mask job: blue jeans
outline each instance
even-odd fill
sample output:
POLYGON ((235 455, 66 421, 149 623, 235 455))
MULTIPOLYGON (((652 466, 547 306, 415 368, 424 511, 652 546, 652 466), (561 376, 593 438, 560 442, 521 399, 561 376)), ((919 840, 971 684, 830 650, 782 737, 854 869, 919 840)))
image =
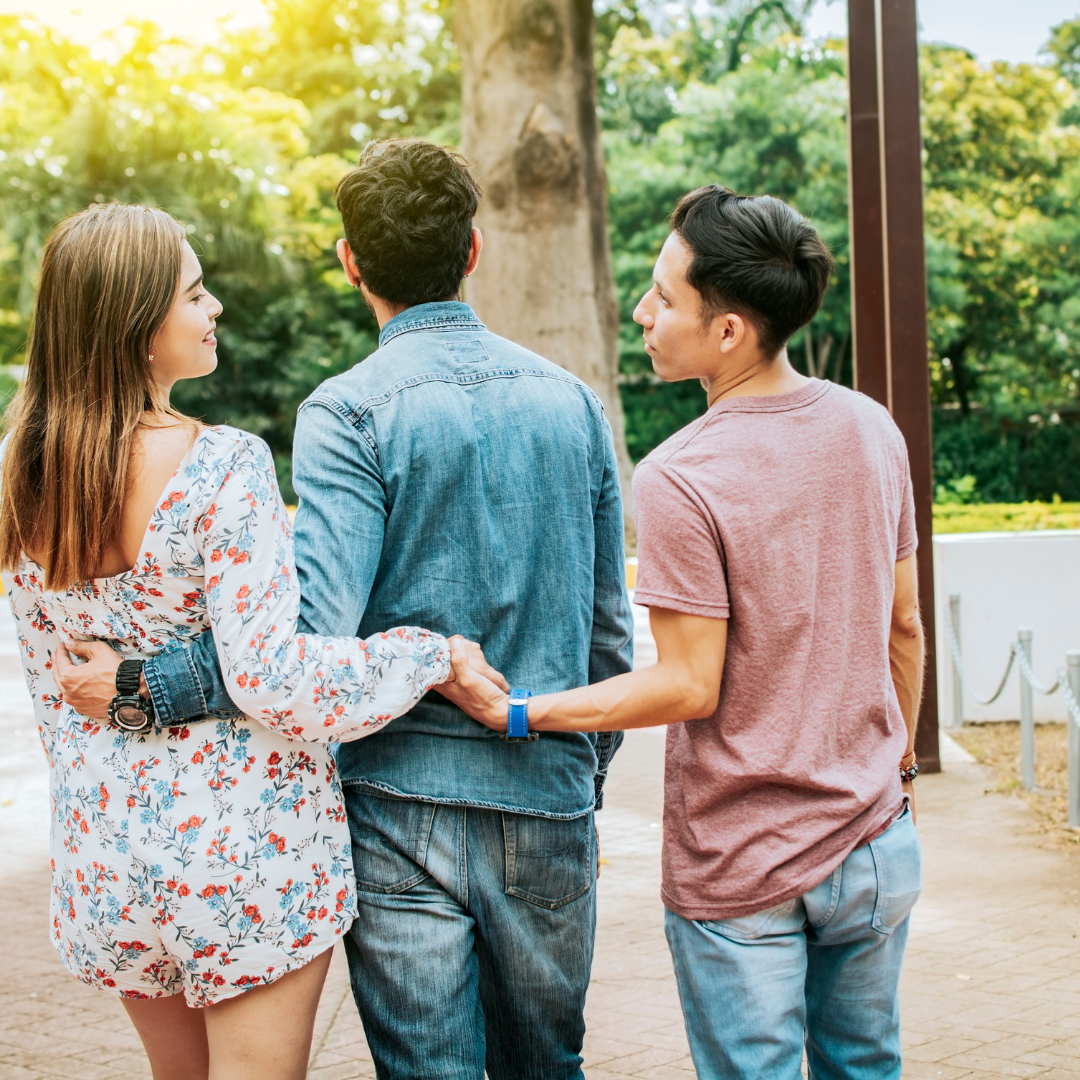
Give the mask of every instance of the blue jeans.
POLYGON ((715 921, 690 921, 667 911, 666 924, 691 1051, 699 1080, 799 1080, 804 1044, 811 1080, 889 1080, 901 1076, 898 985, 910 914, 921 888, 919 841, 910 813, 905 813, 876 839, 852 852, 824 881, 804 895, 752 915, 715 921))
POLYGON ((583 1009, 590 972, 595 932, 596 843, 592 813, 569 820, 373 796, 355 787, 345 787, 357 880, 359 915, 346 939, 352 989, 380 1080, 483 1080, 485 1067, 490 1080, 574 1080, 582 1077, 583 1009))

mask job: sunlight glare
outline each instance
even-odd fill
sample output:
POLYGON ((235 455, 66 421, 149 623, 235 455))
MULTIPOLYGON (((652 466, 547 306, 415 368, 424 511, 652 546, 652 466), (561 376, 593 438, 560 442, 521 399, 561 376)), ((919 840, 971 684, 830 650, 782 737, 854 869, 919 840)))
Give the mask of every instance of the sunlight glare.
POLYGON ((164 34, 201 42, 213 41, 219 37, 219 23, 224 22, 234 29, 266 23, 266 13, 259 0, 186 0, 183 4, 167 3, 162 0, 32 0, 0 0, 0 14, 25 14, 59 30, 73 40, 87 43, 133 19, 148 19, 158 24, 164 34))

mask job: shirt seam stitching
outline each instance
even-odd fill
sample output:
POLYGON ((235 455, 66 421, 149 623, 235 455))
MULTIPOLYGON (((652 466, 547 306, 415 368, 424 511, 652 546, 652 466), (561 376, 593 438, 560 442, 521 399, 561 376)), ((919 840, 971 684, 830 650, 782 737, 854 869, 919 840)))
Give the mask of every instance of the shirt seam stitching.
POLYGON ((301 410, 311 405, 322 405, 337 413, 358 429, 363 423, 367 414, 376 408, 386 404, 399 394, 409 389, 438 382, 471 385, 495 379, 508 379, 522 377, 530 377, 554 380, 584 390, 593 398, 603 411, 602 404, 593 390, 576 377, 569 374, 507 368, 492 371, 474 372, 460 375, 438 372, 431 372, 411 377, 394 384, 378 395, 364 398, 356 406, 349 406, 328 391, 316 391, 300 406, 301 410))
POLYGON ((595 809, 595 798, 583 809, 566 813, 546 811, 485 800, 454 797, 439 797, 418 793, 405 793, 388 785, 361 777, 351 779, 341 778, 340 782, 343 789, 351 787, 361 787, 399 800, 440 805, 473 807, 557 820, 572 820, 586 816, 591 810, 595 809))

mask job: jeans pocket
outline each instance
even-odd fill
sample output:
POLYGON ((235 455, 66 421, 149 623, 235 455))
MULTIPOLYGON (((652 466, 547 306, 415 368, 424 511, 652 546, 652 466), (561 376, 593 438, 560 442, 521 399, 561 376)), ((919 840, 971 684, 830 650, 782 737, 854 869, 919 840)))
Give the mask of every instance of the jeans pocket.
POLYGON ((423 867, 428 835, 436 807, 431 804, 372 796, 354 787, 345 787, 345 802, 349 824, 354 868, 358 890, 386 894, 401 893, 429 876, 423 867))
MULTIPOLYGON (((737 942, 757 940, 771 933, 791 933, 794 928, 792 919, 800 898, 793 898, 789 900, 749 915, 718 920, 696 920, 697 924, 702 928, 737 942)), ((799 923, 800 928, 802 924, 801 917, 799 923)))
POLYGON ((587 893, 594 881, 594 830, 592 813, 570 820, 544 818, 503 812, 502 816, 505 851, 505 893, 553 911, 587 893))
POLYGON ((921 891, 921 851, 917 832, 910 811, 906 812, 869 845, 874 861, 877 880, 877 895, 873 919, 874 929, 888 935, 908 917, 921 891))

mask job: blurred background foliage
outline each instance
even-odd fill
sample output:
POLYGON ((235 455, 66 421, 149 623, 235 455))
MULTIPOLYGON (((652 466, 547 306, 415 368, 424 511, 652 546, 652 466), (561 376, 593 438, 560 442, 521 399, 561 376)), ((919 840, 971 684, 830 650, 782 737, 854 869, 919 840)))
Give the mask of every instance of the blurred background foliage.
MULTIPOLYGON (((0 407, 10 398, 22 359, 41 245, 57 220, 92 203, 111 199, 158 204, 184 220, 212 287, 224 303, 217 375, 176 389, 176 404, 213 422, 231 422, 261 434, 274 448, 287 497, 293 417, 298 404, 321 380, 362 360, 377 345, 376 323, 338 270, 332 246, 339 233, 332 188, 368 138, 406 134, 454 144, 459 132, 459 80, 449 0, 265 0, 266 25, 223 34, 212 46, 164 38, 152 23, 129 24, 88 48, 28 18, 0 16, 0 407)), ((952 504, 1080 497, 1080 31, 1080 20, 1056 27, 1040 65, 981 64, 960 49, 923 49, 925 167, 936 478, 941 501, 952 504)), ((620 363, 629 449, 636 459, 702 411, 705 399, 697 384, 663 385, 652 374, 631 315, 666 233, 665 218, 679 194, 714 180, 744 193, 769 193, 791 202, 814 222, 838 257, 835 281, 820 315, 791 344, 791 357, 801 371, 851 384, 844 42, 813 42, 801 33, 810 0, 716 0, 677 20, 641 0, 597 0, 596 58, 609 185, 610 232, 622 318, 620 363)))

